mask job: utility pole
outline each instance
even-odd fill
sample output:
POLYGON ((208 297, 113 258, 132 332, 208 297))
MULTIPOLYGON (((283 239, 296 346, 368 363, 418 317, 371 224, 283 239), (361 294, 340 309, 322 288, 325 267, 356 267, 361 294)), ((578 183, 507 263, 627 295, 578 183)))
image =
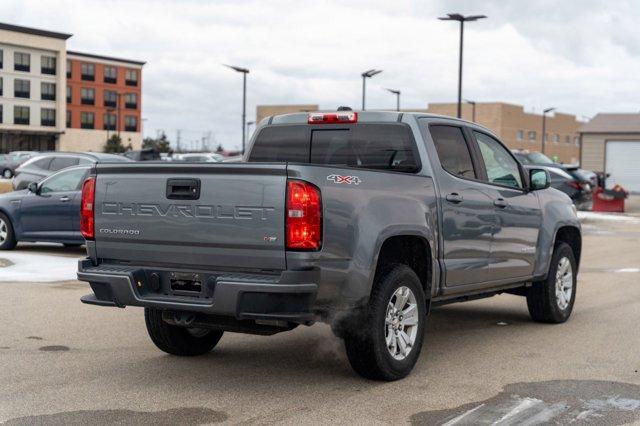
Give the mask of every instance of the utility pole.
POLYGON ((247 75, 250 71, 247 69, 242 67, 230 65, 223 65, 235 71, 243 74, 243 85, 242 116, 242 154, 244 154, 246 137, 245 135, 246 125, 246 93, 247 75))
POLYGON ((542 117, 542 138, 541 151, 543 155, 545 153, 545 149, 546 137, 545 138, 546 130, 546 114, 555 110, 556 108, 552 107, 551 108, 547 108, 543 110, 542 117))
POLYGON ((476 123, 476 102, 471 100, 465 100, 465 102, 466 102, 472 106, 472 122, 476 123))

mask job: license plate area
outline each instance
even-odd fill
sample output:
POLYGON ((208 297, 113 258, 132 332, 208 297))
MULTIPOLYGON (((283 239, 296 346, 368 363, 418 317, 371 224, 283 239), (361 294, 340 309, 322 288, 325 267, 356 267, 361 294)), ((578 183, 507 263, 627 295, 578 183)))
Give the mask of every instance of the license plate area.
POLYGON ((195 296, 199 296, 202 292, 203 287, 202 278, 199 274, 193 273, 182 273, 172 272, 169 276, 170 291, 176 295, 195 296))

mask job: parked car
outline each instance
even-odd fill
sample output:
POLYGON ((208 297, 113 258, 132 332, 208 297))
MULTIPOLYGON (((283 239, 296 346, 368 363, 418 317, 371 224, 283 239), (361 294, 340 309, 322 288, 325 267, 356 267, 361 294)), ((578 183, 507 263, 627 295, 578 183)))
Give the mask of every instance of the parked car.
POLYGON ((125 157, 113 154, 99 153, 78 153, 56 152, 48 152, 34 157, 30 159, 17 168, 12 184, 14 190, 21 190, 26 188, 31 182, 38 182, 44 178, 64 168, 78 165, 93 164, 99 162, 127 162, 132 161, 125 157))
POLYGON ((537 165, 557 168, 565 171, 581 182, 588 182, 592 188, 596 187, 598 182, 598 178, 595 172, 579 168, 577 165, 572 165, 562 164, 555 162, 544 154, 539 152, 533 152, 526 150, 513 150, 513 153, 520 162, 525 165, 537 165))
POLYGON ((272 334, 321 321, 331 324, 335 334, 344 339, 349 362, 358 373, 370 379, 395 380, 408 375, 422 350, 427 312, 436 305, 492 296, 505 292, 525 296, 531 317, 538 322, 561 323, 569 319, 576 296, 576 281, 581 249, 581 230, 574 206, 566 194, 549 187, 549 171, 536 167, 524 168, 490 131, 473 123, 445 117, 416 113, 338 111, 289 114, 264 120, 252 138, 245 163, 215 163, 205 168, 197 164, 97 164, 82 188, 81 231, 86 238, 89 257, 79 264, 78 279, 89 282, 94 293, 82 298, 83 303, 113 307, 144 306, 147 330, 156 347, 172 355, 189 356, 205 354, 217 345, 224 331, 272 334))
POLYGON ((39 183, 33 182, 25 189, 0 195, 0 250, 9 250, 14 248, 19 241, 42 242, 53 242, 60 243, 70 246, 82 245, 85 241, 80 233, 80 191, 82 183, 88 174, 90 167, 86 165, 66 168, 46 178, 39 183))
POLYGON ((8 154, 0 154, 0 176, 6 179, 10 179, 15 175, 15 171, 17 167, 37 153, 38 152, 24 151, 18 151, 16 152, 12 152, 8 154))
POLYGON ((185 153, 183 154, 175 154, 173 157, 174 161, 180 161, 196 163, 214 163, 223 161, 224 157, 222 155, 214 153, 185 153))
POLYGON ((153 148, 144 148, 146 149, 128 151, 122 154, 125 157, 131 160, 136 161, 154 161, 161 160, 161 153, 157 150, 153 148))
POLYGON ((581 210, 590 210, 592 205, 593 188, 590 183, 573 176, 563 169, 555 167, 537 166, 536 167, 546 168, 548 170, 550 177, 550 186, 563 192, 569 196, 576 207, 581 210))

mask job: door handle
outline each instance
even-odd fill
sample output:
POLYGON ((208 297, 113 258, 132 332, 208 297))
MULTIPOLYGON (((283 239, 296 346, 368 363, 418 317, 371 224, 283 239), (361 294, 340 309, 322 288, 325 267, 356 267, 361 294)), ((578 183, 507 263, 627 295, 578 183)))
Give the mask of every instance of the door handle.
POLYGON ((67 196, 62 196, 60 199, 61 202, 66 202, 70 201, 70 198, 67 196))
POLYGON ((502 198, 497 198, 499 199, 494 200, 493 204, 497 207, 504 208, 508 206, 508 202, 502 198))
POLYGON ((446 194, 446 200, 453 203, 459 203, 463 201, 463 196, 457 193, 446 194))

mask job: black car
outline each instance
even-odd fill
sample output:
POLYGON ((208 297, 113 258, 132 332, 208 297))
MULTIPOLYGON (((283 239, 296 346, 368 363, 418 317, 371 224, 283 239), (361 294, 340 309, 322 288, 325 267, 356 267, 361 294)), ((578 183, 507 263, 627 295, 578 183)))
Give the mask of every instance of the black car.
POLYGON ((108 162, 127 162, 132 161, 125 157, 113 154, 99 153, 78 153, 50 152, 36 156, 27 161, 16 169, 16 173, 12 185, 14 190, 19 190, 26 189, 31 182, 37 182, 54 173, 65 168, 80 165, 85 165, 108 162))
POLYGON ((569 196, 578 210, 591 210, 593 186, 588 182, 574 177, 567 171, 557 167, 539 166, 535 166, 544 168, 549 171, 550 179, 550 186, 563 192, 569 196))
POLYGON ((577 166, 557 163, 541 152, 532 152, 525 150, 512 150, 514 156, 524 165, 530 165, 551 167, 563 170, 579 181, 589 183, 592 188, 597 186, 597 174, 588 170, 582 169, 577 166))

